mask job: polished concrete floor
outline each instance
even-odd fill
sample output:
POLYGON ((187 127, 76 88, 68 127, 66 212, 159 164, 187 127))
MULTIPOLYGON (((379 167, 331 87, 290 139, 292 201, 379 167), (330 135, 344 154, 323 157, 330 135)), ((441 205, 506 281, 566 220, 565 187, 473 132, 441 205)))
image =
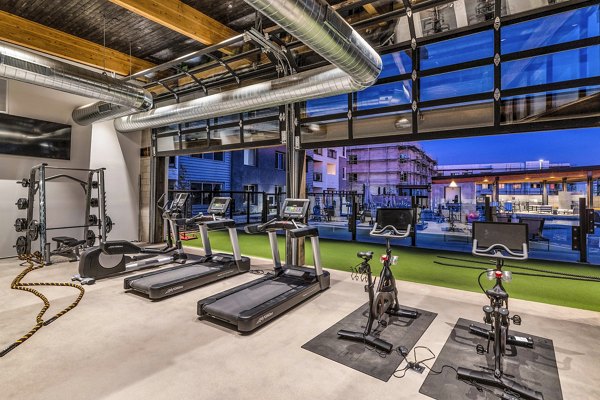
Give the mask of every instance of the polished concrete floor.
MULTIPOLYGON (((241 335, 232 330, 196 319, 196 300, 256 278, 248 273, 158 302, 152 302, 140 296, 122 292, 123 277, 112 278, 87 287, 85 297, 77 308, 43 329, 21 346, 0 360, 0 399, 203 399, 427 399, 417 392, 426 376, 410 372, 402 379, 392 378, 386 383, 301 349, 303 344, 348 314, 367 300, 361 284, 351 280, 349 273, 331 271, 333 287, 250 335, 241 335)), ((523 317, 522 331, 554 339, 564 399, 600 399, 600 313, 516 300, 512 300, 511 309, 523 317)), ((418 342, 439 354, 458 316, 479 321, 484 298, 482 294, 398 281, 402 304, 438 312, 438 316, 418 342)), ((11 280, 22 269, 14 259, 0 262, 0 345, 6 345, 31 328, 41 303, 34 295, 9 289, 11 280)), ((28 281, 65 281, 76 272, 76 263, 59 263, 31 273, 28 281)), ((42 288, 53 304, 48 316, 68 305, 76 295, 74 288, 42 288)), ((269 265, 266 260, 256 260, 255 265, 269 265)))

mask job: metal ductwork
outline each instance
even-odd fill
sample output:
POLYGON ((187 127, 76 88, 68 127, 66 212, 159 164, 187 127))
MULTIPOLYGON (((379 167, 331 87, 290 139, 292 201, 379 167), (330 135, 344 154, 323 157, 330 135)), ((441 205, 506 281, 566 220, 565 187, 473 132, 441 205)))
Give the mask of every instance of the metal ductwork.
POLYGON ((15 80, 65 92, 101 100, 113 107, 119 107, 123 110, 148 110, 152 105, 152 97, 150 93, 142 88, 128 84, 104 74, 98 73, 27 51, 18 47, 7 44, 0 43, 0 77, 15 80))
POLYGON ((126 132, 221 116, 355 91, 364 89, 375 82, 382 68, 382 61, 376 51, 342 18, 329 6, 317 0, 244 0, 249 4, 264 14, 334 65, 321 68, 205 97, 115 119, 115 126, 118 131, 126 132))

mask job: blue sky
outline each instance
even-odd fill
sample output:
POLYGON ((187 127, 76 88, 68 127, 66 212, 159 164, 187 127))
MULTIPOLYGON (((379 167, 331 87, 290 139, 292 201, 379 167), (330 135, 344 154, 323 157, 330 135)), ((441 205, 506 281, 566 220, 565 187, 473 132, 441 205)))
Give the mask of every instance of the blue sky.
POLYGON ((454 164, 532 161, 542 159, 554 162, 567 162, 573 165, 600 165, 600 128, 587 128, 556 131, 522 133, 466 138, 446 139, 420 142, 424 150, 438 160, 439 164, 454 164))

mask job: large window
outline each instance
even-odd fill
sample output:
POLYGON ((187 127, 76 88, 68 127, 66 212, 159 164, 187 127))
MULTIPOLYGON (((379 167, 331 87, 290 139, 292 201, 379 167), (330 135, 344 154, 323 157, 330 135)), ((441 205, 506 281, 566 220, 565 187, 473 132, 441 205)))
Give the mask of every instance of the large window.
POLYGON ((476 60, 488 57, 493 57, 493 31, 489 30, 482 32, 428 45, 423 46, 420 50, 420 62, 421 70, 447 66, 464 62, 476 60))
POLYGON ((426 101, 489 92, 493 92, 493 84, 494 78, 492 65, 461 70, 432 76, 425 77, 421 79, 421 101, 426 101))
POLYGON ((191 192, 200 192, 198 193, 192 193, 195 199, 194 204, 209 205, 212 200, 213 196, 219 196, 221 191, 223 187, 223 183, 217 183, 195 182, 191 182, 190 187, 191 192))
POLYGON ((222 161, 224 160, 224 153, 222 152, 216 152, 214 153, 209 153, 195 154, 191 155, 191 157, 205 159, 209 160, 222 161))
POLYGON ((244 165, 249 166, 256 166, 257 164, 257 149, 244 149, 243 152, 244 161, 244 165))
POLYGON ((277 151, 276 153, 275 151, 275 169, 280 170, 285 170, 285 153, 277 151))
POLYGON ((246 196, 246 200, 247 202, 248 200, 251 205, 256 205, 258 204, 258 200, 257 185, 255 184, 250 184, 248 185, 244 185, 243 188, 244 192, 247 192, 245 196, 246 196))

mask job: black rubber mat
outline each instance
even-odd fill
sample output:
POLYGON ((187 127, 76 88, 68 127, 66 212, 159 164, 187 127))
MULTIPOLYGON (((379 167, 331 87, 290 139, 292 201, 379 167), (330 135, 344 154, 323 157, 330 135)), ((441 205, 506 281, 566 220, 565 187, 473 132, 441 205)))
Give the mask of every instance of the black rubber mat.
MULTIPOLYGON (((442 374, 429 373, 420 389, 421 393, 438 400, 471 399, 484 400, 497 400, 503 391, 486 386, 487 389, 492 389, 494 393, 487 390, 480 390, 474 386, 458 380, 455 371, 450 368, 442 366, 462 367, 480 371, 484 368, 493 368, 493 354, 477 355, 475 347, 478 343, 487 346, 486 339, 470 334, 469 325, 474 324, 484 327, 484 323, 479 323, 460 318, 459 319, 432 367, 434 371, 442 370, 442 374)), ((553 342, 549 339, 525 334, 511 329, 511 334, 531 337, 534 341, 534 349, 520 347, 508 346, 507 354, 504 358, 504 371, 512 380, 542 393, 545 400, 563 400, 553 342)))
POLYGON ((387 319, 388 323, 385 328, 380 327, 378 331, 379 337, 393 344, 394 350, 388 354, 369 348, 363 343, 338 338, 337 332, 341 329, 356 331, 363 331, 366 325, 368 313, 368 302, 351 313, 343 319, 302 346, 305 349, 364 373, 381 380, 388 381, 404 358, 395 350, 400 346, 407 347, 410 351, 438 314, 414 308, 420 315, 416 319, 393 317, 387 319))

